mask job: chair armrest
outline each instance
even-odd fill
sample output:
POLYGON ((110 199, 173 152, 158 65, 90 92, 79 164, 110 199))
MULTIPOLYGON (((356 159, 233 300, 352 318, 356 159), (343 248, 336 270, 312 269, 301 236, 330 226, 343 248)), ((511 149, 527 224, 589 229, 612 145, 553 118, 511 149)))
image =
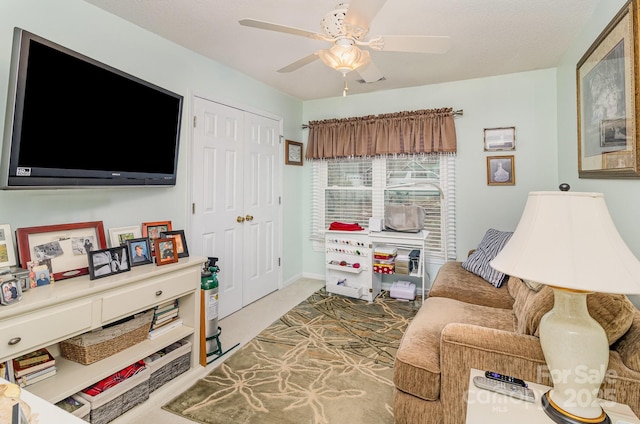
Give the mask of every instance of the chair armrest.
POLYGON ((466 324, 452 323, 444 327, 441 337, 440 363, 441 367, 441 397, 445 422, 450 424, 466 422, 466 398, 471 368, 494 371, 529 381, 547 385, 552 384, 546 368, 546 362, 540 345, 539 338, 522 334, 466 324))

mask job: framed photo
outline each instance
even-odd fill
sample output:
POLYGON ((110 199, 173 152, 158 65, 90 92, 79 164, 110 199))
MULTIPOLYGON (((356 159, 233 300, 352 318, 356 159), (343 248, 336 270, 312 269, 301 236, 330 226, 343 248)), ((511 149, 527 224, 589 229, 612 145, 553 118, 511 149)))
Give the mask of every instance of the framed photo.
POLYGON ((637 14, 638 0, 634 0, 627 3, 593 43, 577 64, 578 130, 578 173, 580 178, 640 178, 638 142, 636 131, 637 119, 637 88, 640 82, 638 78, 638 60, 634 46, 638 41, 636 23, 633 17, 637 14))
POLYGON ((54 283, 55 279, 53 276, 53 273, 51 259, 43 259, 39 260, 35 260, 27 262, 27 268, 29 275, 30 287, 33 288, 40 286, 48 285, 54 283))
POLYGON ((10 267, 16 265, 16 261, 15 250, 13 242, 13 235, 10 228, 10 225, 6 224, 2 224, 0 227, 0 268, 10 267))
POLYGON ((178 262, 178 255, 174 238, 159 238, 154 240, 156 256, 156 263, 158 266, 176 262, 178 262))
POLYGON ((3 278, 0 275, 0 304, 7 305, 11 304, 18 301, 22 299, 22 292, 20 283, 16 280, 12 278, 9 273, 9 278, 3 278))
POLYGON ((515 150, 515 127, 504 127, 500 128, 484 128, 484 151, 502 151, 515 150))
POLYGON ((176 250, 179 258, 188 257, 189 255, 188 248, 184 232, 184 230, 176 230, 174 231, 167 231, 161 233, 161 238, 174 238, 176 246, 176 250))
POLYGON ((142 223, 142 237, 148 237, 151 243, 152 253, 155 249, 154 240, 160 238, 160 233, 164 231, 172 231, 172 226, 171 221, 158 221, 156 222, 146 222, 142 223))
POLYGON ((514 155, 508 156, 491 156, 487 157, 487 184, 490 186, 511 185, 515 185, 515 170, 514 155))
POLYGON ((131 267, 141 265, 148 264, 153 262, 153 258, 149 240, 148 238, 138 238, 126 240, 126 244, 130 259, 131 259, 131 267))
POLYGON ((90 279, 92 280, 129 271, 131 270, 131 263, 129 259, 128 249, 127 246, 119 246, 95 251, 91 251, 88 255, 89 259, 89 265, 90 279))
POLYGON ((26 269, 28 261, 50 259, 54 280, 61 280, 89 273, 87 253, 92 251, 106 248, 106 240, 102 221, 88 222, 21 228, 16 230, 16 236, 21 267, 26 269))
POLYGON ((286 140, 285 145, 285 163, 289 165, 294 165, 303 166, 303 145, 302 143, 289 140, 286 140))
POLYGON ((137 239, 142 237, 141 229, 137 226, 129 226, 131 227, 110 228, 109 231, 110 243, 111 247, 115 247, 125 245, 127 240, 133 239, 137 239))

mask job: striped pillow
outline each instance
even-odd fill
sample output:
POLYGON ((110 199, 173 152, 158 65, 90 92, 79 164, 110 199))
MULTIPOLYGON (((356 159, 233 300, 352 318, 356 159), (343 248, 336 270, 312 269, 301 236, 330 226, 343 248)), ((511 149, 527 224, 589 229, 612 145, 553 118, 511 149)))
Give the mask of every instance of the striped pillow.
POLYGON ((494 269, 490 265, 490 261, 493 260, 502 249, 513 233, 511 232, 505 232, 493 229, 489 229, 475 251, 462 263, 462 267, 466 270, 483 278, 497 288, 499 288, 507 277, 505 274, 494 269))

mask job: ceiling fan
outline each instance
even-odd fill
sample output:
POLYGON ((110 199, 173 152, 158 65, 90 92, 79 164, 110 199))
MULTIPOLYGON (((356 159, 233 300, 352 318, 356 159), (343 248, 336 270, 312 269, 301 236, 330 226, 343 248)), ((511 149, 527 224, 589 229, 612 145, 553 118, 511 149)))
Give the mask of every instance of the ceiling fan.
POLYGON ((372 61, 368 50, 360 49, 363 47, 382 52, 387 51, 441 54, 449 50, 451 46, 450 38, 446 36, 405 36, 399 35, 377 36, 367 39, 370 24, 387 0, 351 0, 351 3, 341 3, 323 17, 321 24, 323 32, 319 33, 297 28, 253 19, 243 19, 239 21, 240 25, 285 33, 334 43, 330 48, 319 50, 292 63, 278 70, 281 73, 292 72, 319 59, 328 66, 340 72, 345 78, 344 96, 347 92, 346 77, 347 73, 355 70, 366 83, 378 82, 384 78, 382 74, 372 61))

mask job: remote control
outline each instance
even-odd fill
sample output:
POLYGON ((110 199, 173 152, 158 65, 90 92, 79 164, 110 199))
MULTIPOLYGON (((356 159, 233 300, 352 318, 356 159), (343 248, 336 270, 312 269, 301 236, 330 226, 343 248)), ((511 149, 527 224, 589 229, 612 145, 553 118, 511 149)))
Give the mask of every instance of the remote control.
POLYGON ((486 371, 485 376, 486 378, 504 382, 509 383, 515 384, 523 387, 527 387, 527 383, 520 379, 490 371, 486 371))
POLYGON ((535 402, 535 394, 531 389, 510 383, 486 378, 487 377, 477 376, 473 378, 474 384, 478 387, 516 398, 529 402, 535 402))

